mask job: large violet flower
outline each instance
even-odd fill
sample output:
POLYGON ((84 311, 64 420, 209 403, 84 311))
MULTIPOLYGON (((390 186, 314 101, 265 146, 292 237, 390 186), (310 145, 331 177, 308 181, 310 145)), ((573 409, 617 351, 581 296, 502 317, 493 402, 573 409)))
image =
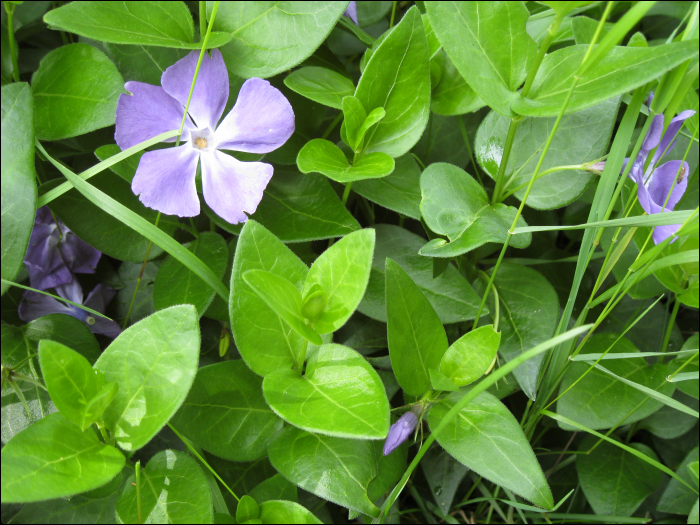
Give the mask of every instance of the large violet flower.
MULTIPOLYGON (((658 163, 675 144, 675 139, 685 120, 694 115, 695 111, 687 110, 672 119, 662 138, 664 122, 663 114, 655 116, 628 176, 637 183, 638 201, 647 214, 653 214, 672 211, 687 189, 689 167, 687 163, 679 160, 669 161, 660 166, 656 167, 658 163), (653 148, 657 148, 645 173, 644 166, 649 154, 653 148)), ((656 226, 652 235, 654 243, 658 244, 674 234, 681 225, 656 226)))
MULTIPOLYGON (((96 316, 85 310, 71 304, 64 304, 47 295, 31 291, 26 291, 19 306, 18 312, 21 320, 28 322, 53 313, 60 313, 69 315, 76 318, 86 324, 93 333, 102 334, 113 338, 121 333, 121 329, 117 323, 111 320, 96 316)), ((92 309, 103 314, 107 305, 117 293, 111 288, 102 284, 98 284, 83 301, 83 291, 76 278, 69 283, 56 287, 56 291, 59 296, 92 309)))
POLYGON ((418 423, 418 418, 423 408, 419 405, 415 405, 411 410, 405 413, 391 426, 383 448, 383 455, 387 456, 400 446, 409 437, 416 427, 418 423))
POLYGON ((79 238, 59 220, 57 224, 48 208, 44 206, 37 210, 33 227, 24 261, 28 267, 31 288, 43 290, 69 283, 73 280, 73 273, 94 273, 97 264, 101 256, 101 252, 90 246, 79 238))
MULTIPOLYGON (((185 143, 177 147, 150 151, 142 156, 131 187, 144 205, 165 213, 186 217, 199 215, 200 206, 195 183, 197 164, 201 159, 202 188, 204 199, 215 212, 230 223, 244 222, 254 212, 273 173, 273 166, 260 162, 241 162, 220 150, 233 150, 260 154, 271 152, 284 144, 294 131, 294 115, 291 105, 281 92, 264 79, 250 78, 242 86, 235 106, 217 127, 229 96, 229 79, 221 52, 214 48, 210 57, 205 53, 200 67, 181 138, 185 143)), ((200 52, 195 50, 165 70, 161 78, 162 87, 131 81, 124 86, 132 94, 121 94, 116 113, 116 142, 123 150, 157 135, 180 127, 200 52)))

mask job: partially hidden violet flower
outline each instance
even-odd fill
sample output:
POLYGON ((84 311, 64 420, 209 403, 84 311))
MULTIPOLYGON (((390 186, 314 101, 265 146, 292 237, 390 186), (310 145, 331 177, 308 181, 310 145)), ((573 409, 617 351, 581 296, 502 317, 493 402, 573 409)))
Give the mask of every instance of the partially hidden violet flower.
POLYGON ((78 237, 59 220, 55 221, 48 207, 44 206, 37 210, 33 227, 24 261, 28 267, 31 288, 43 290, 70 283, 73 279, 73 273, 94 273, 102 252, 92 247, 78 237))
POLYGON ((348 16, 355 24, 359 26, 357 14, 357 4, 354 0, 349 2, 348 6, 343 14, 344 16, 348 16))
MULTIPOLYGON (((695 111, 687 110, 672 119, 665 133, 663 133, 664 121, 663 115, 656 115, 649 129, 639 153, 635 159, 629 173, 629 177, 637 183, 637 191, 639 203, 647 214, 653 214, 672 211, 687 189, 689 165, 685 161, 675 160, 669 161, 657 167, 657 163, 674 147, 677 135, 685 120, 694 115, 695 111), (653 148, 657 148, 645 173, 644 166, 649 154, 653 148)), ((654 243, 658 244, 674 234, 681 225, 675 225, 655 226, 652 236, 654 243)))
MULTIPOLYGON (((20 320, 28 322, 53 313, 60 313, 69 315, 85 323, 92 332, 114 338, 122 332, 117 322, 94 315, 89 312, 71 304, 64 304, 49 296, 31 291, 25 291, 18 310, 20 320)), ((103 314, 107 305, 113 298, 116 293, 113 289, 103 284, 98 284, 83 301, 83 291, 76 278, 70 283, 57 286, 56 291, 59 296, 92 309, 103 314)))
MULTIPOLYGON (((255 78, 247 79, 240 90, 236 104, 217 127, 229 97, 229 79, 221 52, 215 48, 209 57, 206 53, 202 60, 181 138, 185 143, 177 147, 146 152, 141 158, 131 188, 144 205, 167 214, 188 217, 199 215, 200 210, 195 181, 197 165, 201 160, 202 188, 204 199, 211 209, 231 224, 247 221, 247 214, 254 213, 273 172, 273 166, 260 162, 241 162, 220 150, 232 150, 259 154, 271 152, 284 144, 295 130, 294 113, 288 100, 266 80, 255 78)), ((124 86, 131 94, 120 94, 116 112, 116 143, 124 150, 157 135, 180 127, 200 52, 194 51, 163 71, 161 79, 162 87, 131 81, 124 86)))
POLYGON ((405 413, 391 426, 383 448, 383 455, 387 456, 399 447, 409 437, 416 427, 418 423, 418 416, 420 415, 422 408, 420 405, 415 405, 411 410, 405 413))

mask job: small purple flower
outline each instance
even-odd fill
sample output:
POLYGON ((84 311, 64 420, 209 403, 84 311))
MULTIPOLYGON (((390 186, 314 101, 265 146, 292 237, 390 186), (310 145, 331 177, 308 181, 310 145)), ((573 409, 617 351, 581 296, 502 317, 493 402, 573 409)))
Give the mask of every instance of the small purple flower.
POLYGON ((411 434, 418 424, 418 414, 419 416, 423 408, 419 405, 415 405, 412 409, 404 414, 391 426, 383 448, 383 455, 387 456, 400 446, 411 434))
POLYGON ((348 16, 355 24, 359 26, 359 24, 357 14, 357 5, 356 1, 352 0, 354 1, 350 1, 344 13, 344 16, 348 16))
MULTIPOLYGON (((93 333, 102 334, 113 338, 121 334, 121 329, 117 323, 111 320, 93 315, 89 312, 71 304, 64 304, 49 296, 31 291, 26 291, 20 303, 18 313, 21 320, 28 322, 53 313, 60 313, 72 316, 86 324, 93 333)), ((83 291, 76 278, 70 283, 57 286, 56 291, 59 296, 92 309, 103 314, 107 305, 117 293, 111 288, 102 284, 98 284, 83 302, 83 291)))
MULTIPOLYGON (((653 214, 672 211, 687 189, 689 167, 687 163, 677 160, 669 161, 656 168, 657 163, 674 147, 677 135, 685 120, 696 113, 688 109, 672 119, 662 138, 664 122, 663 114, 655 116, 646 136, 643 145, 630 170, 629 177, 637 183, 638 201, 647 214, 653 214), (645 173, 644 165, 650 152, 653 148, 657 148, 645 173)), ((653 240, 656 245, 674 234, 681 225, 656 226, 653 232, 653 240)))
POLYGON ((59 220, 57 225, 48 207, 44 206, 37 210, 33 227, 24 261, 28 267, 31 287, 42 290, 70 283, 73 279, 72 273, 93 273, 101 256, 101 252, 90 246, 79 238, 59 220))
MULTIPOLYGON (((132 189, 144 205, 167 214, 189 217, 199 215, 200 206, 195 183, 197 164, 201 160, 202 190, 205 201, 220 216, 232 224, 247 221, 247 214, 254 213, 273 172, 273 166, 260 162, 241 162, 220 150, 233 150, 260 154, 270 152, 282 146, 294 132, 294 115, 291 105, 281 92, 264 79, 250 78, 242 86, 235 106, 217 127, 229 97, 229 78, 221 52, 214 48, 210 57, 205 53, 200 67, 181 138, 185 143, 177 147, 146 152, 142 157, 132 183, 132 189)), ((200 51, 194 51, 165 70, 161 78, 162 87, 131 81, 124 85, 131 94, 120 94, 116 114, 116 142, 123 150, 157 135, 180 127, 200 51)))

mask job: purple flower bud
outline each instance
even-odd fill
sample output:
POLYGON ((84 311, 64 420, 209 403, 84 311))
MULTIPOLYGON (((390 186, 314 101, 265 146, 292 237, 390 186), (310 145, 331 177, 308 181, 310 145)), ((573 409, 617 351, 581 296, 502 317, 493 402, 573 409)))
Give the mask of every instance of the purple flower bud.
POLYGON ((386 456, 390 454, 404 442, 411 434, 418 424, 418 415, 414 412, 423 410, 420 405, 415 405, 411 410, 403 414, 390 428, 383 450, 383 454, 386 456))

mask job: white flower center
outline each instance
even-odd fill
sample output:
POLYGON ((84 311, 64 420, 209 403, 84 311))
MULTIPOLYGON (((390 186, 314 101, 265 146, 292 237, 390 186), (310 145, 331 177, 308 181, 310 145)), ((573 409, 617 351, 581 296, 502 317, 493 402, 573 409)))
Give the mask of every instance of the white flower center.
POLYGON ((203 129, 198 129, 191 132, 190 144, 197 152, 213 152, 216 148, 216 142, 214 134, 208 127, 203 129))

